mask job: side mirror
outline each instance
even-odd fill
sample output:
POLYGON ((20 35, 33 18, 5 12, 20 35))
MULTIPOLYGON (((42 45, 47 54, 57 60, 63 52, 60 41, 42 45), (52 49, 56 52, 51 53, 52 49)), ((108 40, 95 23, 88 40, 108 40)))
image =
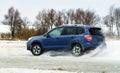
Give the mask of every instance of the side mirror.
POLYGON ((51 37, 47 34, 45 34, 43 35, 47 38, 51 37))

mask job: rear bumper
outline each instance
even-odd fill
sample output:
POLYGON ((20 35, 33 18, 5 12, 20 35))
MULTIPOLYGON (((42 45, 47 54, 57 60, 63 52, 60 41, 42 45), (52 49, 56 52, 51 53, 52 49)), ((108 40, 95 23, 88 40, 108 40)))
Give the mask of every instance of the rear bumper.
POLYGON ((97 47, 101 48, 106 47, 106 43, 104 42, 100 43, 96 43, 96 44, 89 43, 85 43, 84 48, 87 49, 96 49, 97 47))

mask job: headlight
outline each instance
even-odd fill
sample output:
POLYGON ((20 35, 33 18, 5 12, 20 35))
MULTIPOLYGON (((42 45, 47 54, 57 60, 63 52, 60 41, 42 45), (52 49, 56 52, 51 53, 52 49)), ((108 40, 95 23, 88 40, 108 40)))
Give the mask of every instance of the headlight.
POLYGON ((32 38, 31 36, 28 40, 28 41, 32 39, 32 38))

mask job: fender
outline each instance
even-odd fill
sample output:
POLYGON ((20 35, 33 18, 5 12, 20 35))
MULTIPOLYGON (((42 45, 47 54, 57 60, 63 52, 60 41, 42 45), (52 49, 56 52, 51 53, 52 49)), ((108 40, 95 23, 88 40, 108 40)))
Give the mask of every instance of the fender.
POLYGON ((35 43, 38 43, 41 47, 42 48, 43 48, 43 44, 41 42, 43 41, 39 40, 33 40, 35 41, 30 41, 32 42, 31 45, 35 43))
POLYGON ((71 48, 73 44, 79 44, 82 48, 83 51, 84 49, 84 47, 80 39, 74 39, 73 41, 72 39, 70 46, 71 44, 70 48, 71 48))

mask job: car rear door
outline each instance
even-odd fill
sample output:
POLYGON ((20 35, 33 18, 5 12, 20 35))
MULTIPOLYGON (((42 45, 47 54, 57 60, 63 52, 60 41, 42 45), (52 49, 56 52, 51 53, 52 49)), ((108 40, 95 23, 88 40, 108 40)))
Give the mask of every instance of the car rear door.
POLYGON ((71 40, 75 38, 75 36, 76 30, 75 32, 75 27, 71 27, 73 26, 69 27, 71 26, 67 27, 64 27, 63 31, 61 35, 61 37, 59 37, 59 42, 58 42, 63 49, 68 49, 70 46, 71 40))

